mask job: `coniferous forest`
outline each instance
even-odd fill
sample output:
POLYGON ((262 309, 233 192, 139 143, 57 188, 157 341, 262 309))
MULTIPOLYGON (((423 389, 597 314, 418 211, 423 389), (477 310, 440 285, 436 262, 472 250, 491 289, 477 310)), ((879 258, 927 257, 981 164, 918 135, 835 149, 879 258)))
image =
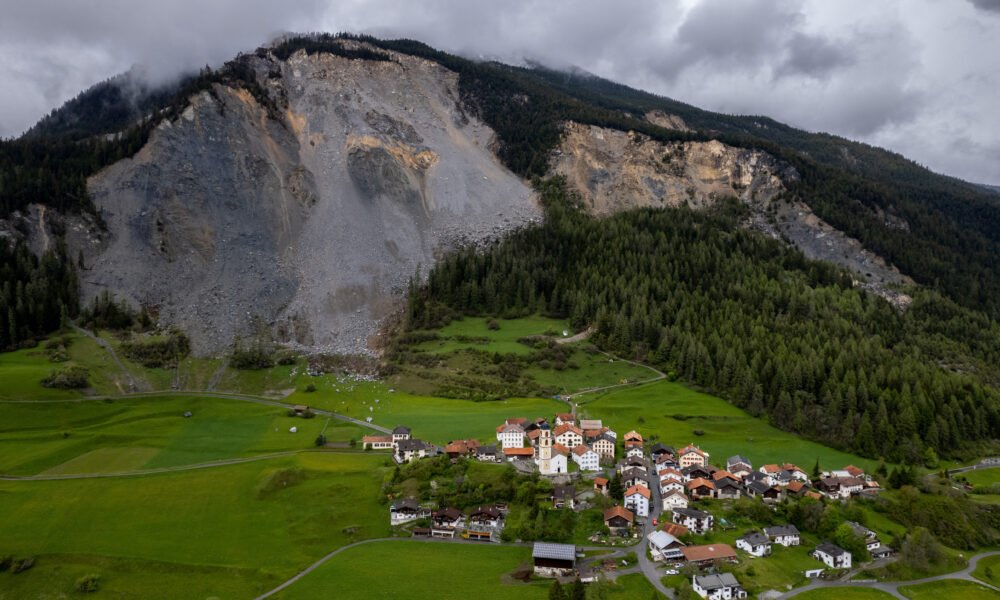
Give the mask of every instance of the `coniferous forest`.
POLYGON ((76 268, 67 255, 65 244, 60 240, 55 247, 42 254, 41 258, 35 256, 24 242, 20 241, 12 244, 0 237, 0 350, 7 350, 57 329, 65 319, 76 317, 79 307, 78 282, 76 268))
POLYGON ((738 227, 743 208, 733 202, 708 213, 679 209, 633 211, 598 221, 575 209, 573 196, 558 179, 539 184, 547 211, 545 224, 521 231, 483 251, 468 249, 443 260, 429 275, 427 286, 411 291, 409 328, 436 327, 455 315, 469 314, 516 316, 537 312, 570 319, 573 327, 597 326, 593 341, 606 350, 661 367, 680 378, 717 394, 778 426, 834 446, 895 461, 922 462, 931 452, 952 457, 972 452, 1000 436, 1000 393, 994 387, 1000 380, 1000 326, 933 291, 919 291, 909 309, 901 312, 880 298, 852 287, 849 274, 829 264, 811 261, 781 243, 738 227))

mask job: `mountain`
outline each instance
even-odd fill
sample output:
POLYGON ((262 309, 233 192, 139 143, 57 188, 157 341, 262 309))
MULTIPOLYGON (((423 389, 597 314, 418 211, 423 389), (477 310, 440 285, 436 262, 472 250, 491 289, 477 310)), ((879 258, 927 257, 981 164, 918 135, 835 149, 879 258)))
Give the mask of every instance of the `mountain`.
POLYGON ((633 89, 584 73, 476 62, 434 50, 416 41, 320 35, 292 36, 166 87, 150 88, 125 75, 94 87, 44 119, 22 139, 0 142, 0 231, 26 238, 38 253, 63 231, 72 256, 80 255, 83 302, 106 290, 189 332, 198 353, 220 353, 236 339, 267 327, 284 343, 315 351, 370 352, 377 348, 379 325, 398 308, 409 279, 452 247, 488 242, 538 219, 541 213, 529 179, 562 174, 593 214, 604 215, 640 207, 709 206, 734 195, 751 208, 746 225, 795 245, 810 257, 833 261, 852 269, 859 283, 903 306, 909 300, 905 288, 914 282, 940 290, 960 304, 997 317, 1000 302, 1000 210, 995 197, 977 186, 930 172, 896 154, 829 135, 807 133, 762 117, 721 115, 633 89))

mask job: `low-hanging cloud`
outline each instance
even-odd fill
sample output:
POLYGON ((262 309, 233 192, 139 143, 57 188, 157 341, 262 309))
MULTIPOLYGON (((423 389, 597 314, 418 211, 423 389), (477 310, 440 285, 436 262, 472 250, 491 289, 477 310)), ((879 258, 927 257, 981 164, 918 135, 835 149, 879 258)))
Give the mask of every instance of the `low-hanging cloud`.
POLYGON ((763 114, 809 130, 828 131, 891 148, 937 170, 975 181, 1000 183, 1000 117, 993 107, 1000 69, 1000 0, 903 0, 826 2, 822 0, 580 0, 572 3, 547 0, 430 0, 418 3, 395 0, 307 0, 280 3, 269 0, 175 0, 159 3, 118 0, 34 1, 0 0, 0 79, 0 136, 16 136, 39 118, 86 87, 140 63, 152 79, 162 80, 207 64, 217 65, 286 31, 351 31, 419 39, 436 47, 476 58, 540 62, 556 67, 576 66, 608 78, 714 110, 745 114, 763 114))

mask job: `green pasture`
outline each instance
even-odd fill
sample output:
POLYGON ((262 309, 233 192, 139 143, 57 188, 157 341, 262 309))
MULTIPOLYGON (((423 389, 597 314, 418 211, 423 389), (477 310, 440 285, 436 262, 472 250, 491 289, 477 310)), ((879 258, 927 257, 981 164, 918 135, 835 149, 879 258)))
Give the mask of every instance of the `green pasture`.
POLYGON ((948 579, 910 586, 903 586, 899 588, 900 593, 912 600, 996 600, 998 593, 979 584, 967 581, 954 579, 948 579))

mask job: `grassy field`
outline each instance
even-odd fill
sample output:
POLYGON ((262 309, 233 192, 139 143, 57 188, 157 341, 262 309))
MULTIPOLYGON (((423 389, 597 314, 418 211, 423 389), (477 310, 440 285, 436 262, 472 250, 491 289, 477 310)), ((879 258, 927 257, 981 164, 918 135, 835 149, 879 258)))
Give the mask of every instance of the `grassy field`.
POLYGON ((241 401, 187 396, 163 396, 113 400, 47 403, 0 403, 0 473, 21 475, 112 472, 183 465, 290 450, 310 449, 322 429, 330 441, 344 441, 364 435, 361 428, 334 420, 328 424, 326 418, 305 419, 288 417, 284 409, 241 401), (298 434, 288 433, 293 426, 298 428, 298 434), (182 417, 188 410, 194 415, 189 418, 182 417))
POLYGON ((974 486, 983 485, 990 485, 1000 483, 1000 467, 979 469, 962 473, 955 477, 964 479, 974 486))
POLYGON ((943 580, 912 586, 903 586, 899 588, 900 593, 912 600, 995 600, 999 594, 981 585, 967 581, 959 580, 943 580))
POLYGON ((41 386, 40 381, 49 375, 53 368, 59 366, 50 361, 42 347, 12 352, 0 353, 0 378, 3 382, 0 386, 0 400, 40 400, 73 398, 82 396, 80 392, 74 391, 49 389, 41 386))
POLYGON ((349 549, 333 558, 276 597, 287 600, 335 597, 339 600, 366 600, 373 597, 373 591, 378 590, 377 597, 417 600, 465 600, 469 598, 489 598, 499 600, 543 599, 548 597, 548 582, 540 581, 524 584, 508 576, 520 568, 530 568, 531 550, 527 547, 482 546, 414 541, 374 542, 349 549))
POLYGON ((1000 587, 1000 555, 981 558, 972 574, 976 578, 995 586, 1000 587))
MULTIPOLYGON (((267 582, 285 578, 335 548, 356 540, 389 535, 386 509, 375 501, 383 475, 385 458, 366 454, 313 453, 239 465, 151 476, 63 481, 0 482, 0 555, 38 556, 38 569, 64 565, 65 583, 77 572, 74 561, 64 564, 62 555, 124 557, 137 561, 124 575, 117 572, 113 563, 100 573, 108 579, 128 576, 139 587, 131 597, 145 597, 139 592, 147 586, 142 564, 149 561, 176 565, 168 572, 186 573, 189 567, 214 569, 215 575, 192 579, 209 588, 185 591, 186 598, 212 596, 216 579, 220 587, 252 580, 255 592, 267 587, 267 582), (228 582, 225 573, 233 571, 236 583, 228 582)), ((152 569, 150 576, 156 581, 158 570, 152 569)))
POLYGON ((433 332, 438 335, 438 339, 417 344, 414 349, 438 353, 446 353, 471 348, 481 349, 503 354, 510 353, 524 355, 532 351, 529 346, 517 342, 519 338, 549 333, 560 338, 564 330, 573 335, 566 321, 534 316, 510 320, 498 319, 499 329, 491 330, 487 325, 489 319, 469 317, 451 322, 450 324, 433 332))
POLYGON ((861 587, 833 587, 807 591, 795 597, 802 600, 887 600, 894 597, 889 594, 879 590, 861 587))
POLYGON ((677 383, 661 381, 645 385, 614 390, 592 396, 580 396, 581 414, 610 423, 620 432, 635 429, 647 436, 655 434, 664 442, 678 447, 693 442, 711 454, 710 463, 723 466, 728 456, 740 454, 752 460, 755 464, 791 462, 810 472, 817 459, 822 468, 837 468, 852 464, 867 469, 875 469, 875 462, 812 442, 776 428, 719 398, 695 391, 677 383))
POLYGON ((300 382, 300 389, 284 400, 290 403, 303 404, 336 412, 361 419, 371 416, 375 424, 391 427, 401 424, 411 427, 415 437, 441 444, 454 439, 476 438, 484 442, 495 441, 495 429, 505 418, 522 416, 530 418, 541 416, 552 417, 555 413, 567 411, 566 405, 551 399, 529 398, 490 402, 480 402, 413 395, 391 388, 380 382, 338 380, 334 375, 307 377, 300 382), (316 392, 306 393, 301 389, 306 383, 312 383, 316 388, 316 392))

